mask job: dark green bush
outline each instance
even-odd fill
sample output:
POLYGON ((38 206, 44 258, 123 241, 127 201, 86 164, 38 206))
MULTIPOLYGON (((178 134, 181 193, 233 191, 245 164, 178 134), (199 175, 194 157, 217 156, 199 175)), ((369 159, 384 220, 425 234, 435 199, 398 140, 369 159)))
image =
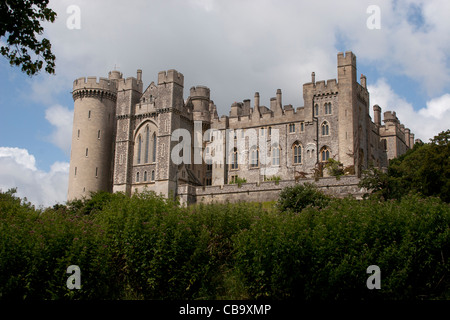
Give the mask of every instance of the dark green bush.
POLYGON ((313 206, 321 208, 327 205, 331 199, 329 196, 327 196, 317 189, 316 185, 309 183, 305 183, 303 184, 298 184, 294 186, 284 188, 280 193, 277 205, 280 211, 287 211, 300 212, 308 206, 313 206))

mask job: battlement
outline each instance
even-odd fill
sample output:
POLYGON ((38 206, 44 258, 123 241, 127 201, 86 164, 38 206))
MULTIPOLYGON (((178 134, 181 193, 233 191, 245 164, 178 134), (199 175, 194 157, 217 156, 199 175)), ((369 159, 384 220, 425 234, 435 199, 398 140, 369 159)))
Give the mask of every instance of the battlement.
POLYGON ((166 71, 162 71, 158 73, 158 85, 160 85, 166 83, 175 83, 183 87, 184 85, 184 78, 183 74, 173 69, 166 71))
POLYGON ((396 115, 396 112, 394 111, 387 111, 383 113, 384 117, 384 122, 394 122, 398 123, 399 121, 396 115))
POLYGON ((346 51, 345 54, 341 52, 340 51, 337 55, 337 66, 340 67, 348 66, 352 66, 356 68, 356 57, 353 53, 352 51, 346 51))
POLYGON ((210 90, 208 87, 198 85, 200 86, 191 87, 190 90, 190 95, 191 99, 197 99, 201 98, 210 100, 210 90))
POLYGON ((338 90, 337 86, 337 82, 336 79, 330 79, 326 81, 325 80, 317 81, 315 84, 315 90, 318 91, 329 91, 334 92, 338 90))
POLYGON ((142 81, 140 81, 134 77, 127 77, 125 80, 124 78, 117 80, 118 88, 118 90, 135 90, 141 92, 142 92, 143 86, 142 81))
POLYGON ((97 77, 93 76, 89 76, 91 77, 83 77, 76 79, 73 83, 73 91, 75 91, 81 89, 97 89, 111 91, 116 91, 117 88, 115 82, 109 79, 101 77, 97 79, 97 77))

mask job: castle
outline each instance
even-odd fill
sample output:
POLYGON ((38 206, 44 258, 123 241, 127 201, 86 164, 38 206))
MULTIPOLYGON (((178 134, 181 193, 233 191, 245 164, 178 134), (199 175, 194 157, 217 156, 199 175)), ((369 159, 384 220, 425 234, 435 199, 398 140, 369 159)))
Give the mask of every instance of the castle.
POLYGON ((356 56, 349 51, 337 54, 337 79, 316 82, 314 71, 311 76, 311 82, 303 84, 304 106, 295 108, 291 105, 283 105, 281 89, 277 90, 268 107, 260 104, 259 92, 255 94, 252 108, 250 99, 232 105, 229 115, 220 117, 210 95, 210 89, 204 86, 192 87, 186 100, 183 95, 184 75, 175 70, 159 72, 158 79, 143 90, 142 71, 137 70, 137 77, 124 78, 119 71, 111 71, 108 78, 78 78, 73 84, 74 113, 69 180, 68 200, 87 197, 91 191, 123 192, 128 195, 148 189, 167 196, 178 196, 182 203, 246 200, 252 201, 275 200, 281 188, 301 181, 316 181, 319 187, 338 194, 358 194, 357 183, 363 169, 373 165, 380 168, 386 168, 389 160, 404 153, 414 145, 414 134, 400 122, 394 112, 386 111, 381 120, 381 107, 373 105, 373 122, 369 114, 369 95, 364 74, 357 82, 356 56), (330 159, 338 160, 347 174, 339 180, 329 176, 323 165, 330 159))

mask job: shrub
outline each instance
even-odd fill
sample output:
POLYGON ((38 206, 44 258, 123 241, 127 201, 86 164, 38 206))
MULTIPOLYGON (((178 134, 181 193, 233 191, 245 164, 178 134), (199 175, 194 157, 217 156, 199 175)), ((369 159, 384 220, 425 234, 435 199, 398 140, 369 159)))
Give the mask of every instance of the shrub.
POLYGON ((316 186, 310 183, 303 184, 298 184, 294 186, 284 188, 280 193, 279 198, 277 204, 280 211, 285 211, 290 210, 295 212, 299 212, 308 206, 323 207, 327 205, 331 198, 327 196, 318 190, 316 186))

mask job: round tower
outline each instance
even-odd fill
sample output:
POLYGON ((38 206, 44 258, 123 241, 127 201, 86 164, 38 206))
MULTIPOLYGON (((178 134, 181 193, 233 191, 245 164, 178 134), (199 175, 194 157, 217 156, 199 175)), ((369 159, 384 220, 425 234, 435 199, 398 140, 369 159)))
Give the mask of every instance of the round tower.
POLYGON ((210 119, 209 107, 210 101, 210 89, 205 86, 196 86, 190 88, 190 96, 193 106, 193 110, 194 120, 209 121, 210 119))
POLYGON ((117 72, 110 72, 109 79, 101 78, 97 81, 97 77, 80 78, 74 81, 73 86, 74 112, 70 167, 68 195, 68 201, 90 196, 90 191, 112 191, 112 166, 114 151, 113 140, 115 125, 115 113, 117 93, 117 85, 116 81, 123 76, 117 72))

